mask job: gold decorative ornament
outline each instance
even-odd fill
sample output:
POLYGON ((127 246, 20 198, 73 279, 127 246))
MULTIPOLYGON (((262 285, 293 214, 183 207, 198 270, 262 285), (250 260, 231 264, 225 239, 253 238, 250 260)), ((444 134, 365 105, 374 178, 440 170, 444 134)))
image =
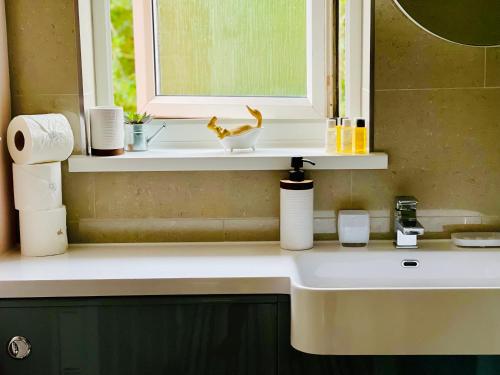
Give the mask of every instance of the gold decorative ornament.
POLYGON ((227 137, 239 135, 254 129, 261 128, 262 126, 262 116, 260 111, 256 109, 253 109, 248 106, 246 106, 249 113, 257 120, 257 124, 254 126, 246 124, 237 127, 233 129, 228 129, 224 128, 217 124, 217 117, 212 117, 207 126, 210 130, 214 131, 219 139, 221 140, 227 137))

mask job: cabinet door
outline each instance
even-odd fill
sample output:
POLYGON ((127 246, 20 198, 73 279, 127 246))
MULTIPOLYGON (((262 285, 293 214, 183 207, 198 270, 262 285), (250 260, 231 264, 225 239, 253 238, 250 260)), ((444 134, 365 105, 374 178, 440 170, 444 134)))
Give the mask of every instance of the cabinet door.
POLYGON ((0 375, 175 375, 225 374, 230 375, 275 375, 277 370, 277 298, 273 296, 216 296, 212 297, 159 297, 9 300, 0 301, 0 375), (24 336, 30 341, 32 348, 30 355, 22 360, 10 358, 5 349, 8 342, 13 336, 24 336))
POLYGON ((243 297, 209 297, 187 298, 180 297, 158 300, 147 298, 131 303, 105 305, 99 308, 99 353, 101 374, 132 375, 161 375, 199 375, 203 374, 224 375, 257 375, 276 374, 277 357, 277 308, 275 297, 268 297, 247 299, 243 297))
POLYGON ((61 306, 46 306, 45 302, 23 301, 14 301, 7 306, 3 300, 0 306, 0 375, 92 375, 96 374, 96 355, 94 343, 96 339, 93 320, 94 314, 92 308, 77 308, 61 306), (31 343, 31 353, 23 359, 14 359, 7 353, 7 344, 13 336, 23 336, 31 343))

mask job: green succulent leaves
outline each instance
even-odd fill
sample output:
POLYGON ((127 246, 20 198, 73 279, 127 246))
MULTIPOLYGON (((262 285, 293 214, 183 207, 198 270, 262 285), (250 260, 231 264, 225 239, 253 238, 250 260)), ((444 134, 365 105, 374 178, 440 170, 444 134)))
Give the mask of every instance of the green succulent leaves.
POLYGON ((125 115, 125 123, 128 124, 138 125, 141 124, 146 124, 152 121, 153 120, 153 116, 145 112, 143 113, 129 113, 125 115))

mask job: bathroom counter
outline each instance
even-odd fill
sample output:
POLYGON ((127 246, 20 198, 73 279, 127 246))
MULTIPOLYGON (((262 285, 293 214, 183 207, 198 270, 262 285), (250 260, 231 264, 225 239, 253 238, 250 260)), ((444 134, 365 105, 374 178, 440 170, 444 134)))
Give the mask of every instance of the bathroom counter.
MULTIPOLYGON (((417 250, 395 250, 391 241, 373 241, 365 248, 343 248, 336 242, 320 242, 310 251, 293 252, 280 250, 279 244, 272 242, 72 245, 66 254, 42 258, 28 258, 15 251, 0 256, 0 294, 5 320, 19 323, 15 331, 4 330, 6 339, 19 332, 25 332, 26 324, 31 324, 30 333, 40 327, 53 327, 51 319, 65 324, 74 321, 69 332, 74 332, 74 327, 93 327, 96 317, 87 311, 97 311, 99 322, 107 316, 113 338, 125 322, 137 321, 132 332, 139 332, 137 327, 159 327, 155 320, 175 321, 175 326, 165 332, 188 334, 194 321, 207 323, 220 322, 213 332, 233 326, 227 319, 235 319, 246 327, 242 332, 259 335, 253 329, 263 323, 266 334, 276 321, 279 313, 287 314, 291 345, 302 352, 321 355, 424 355, 500 354, 498 317, 500 312, 500 249, 458 249, 448 240, 420 242, 421 248, 417 250), (118 298, 91 299, 103 296, 150 296, 150 299, 118 298), (242 298, 248 302, 235 308, 230 306, 242 298), (169 294, 173 303, 163 307, 158 307, 167 300, 169 294), (52 299, 43 297, 82 297, 77 299, 52 299), (23 307, 40 307, 34 313, 23 307), (29 297, 42 297, 38 300, 20 300, 29 297), (186 318, 181 325, 178 320, 181 316, 186 318), (63 307, 71 307, 71 315, 63 307), (141 309, 144 300, 149 305, 141 309), (180 300, 191 301, 187 306, 180 300), (131 308, 124 309, 122 302, 131 308), (85 324, 88 315, 92 320, 85 324), (186 331, 178 331, 182 325, 186 331)), ((274 349, 277 341, 272 339, 269 347, 274 349)))
MULTIPOLYGON (((290 280, 296 273, 295 256, 311 253, 330 251, 369 252, 393 249, 391 241, 372 241, 368 248, 348 249, 340 247, 338 242, 322 242, 315 244, 315 249, 307 252, 294 252, 280 250, 278 242, 212 243, 115 244, 72 244, 66 254, 36 258, 21 256, 18 250, 8 252, 0 256, 0 298, 105 296, 206 294, 290 294, 290 280)), ((456 250, 449 240, 435 241, 422 241, 422 248, 416 251, 435 250, 456 250)))
POLYGON ((0 257, 0 298, 47 297, 139 295, 212 294, 244 294, 289 293, 289 285, 290 273, 293 268, 292 258, 280 249, 278 243, 186 243, 164 244, 99 244, 71 245, 67 253, 48 257, 22 257, 19 251, 11 251, 0 257))

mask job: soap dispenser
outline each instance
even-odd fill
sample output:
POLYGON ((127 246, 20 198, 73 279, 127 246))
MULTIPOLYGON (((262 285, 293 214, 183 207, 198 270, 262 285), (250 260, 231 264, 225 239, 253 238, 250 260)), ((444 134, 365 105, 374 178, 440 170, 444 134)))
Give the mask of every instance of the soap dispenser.
POLYGON ((306 250, 313 247, 313 181, 305 179, 305 173, 302 166, 304 162, 315 165, 315 163, 302 157, 293 157, 291 160, 291 168, 288 179, 280 180, 280 245, 282 249, 289 250, 306 250))

